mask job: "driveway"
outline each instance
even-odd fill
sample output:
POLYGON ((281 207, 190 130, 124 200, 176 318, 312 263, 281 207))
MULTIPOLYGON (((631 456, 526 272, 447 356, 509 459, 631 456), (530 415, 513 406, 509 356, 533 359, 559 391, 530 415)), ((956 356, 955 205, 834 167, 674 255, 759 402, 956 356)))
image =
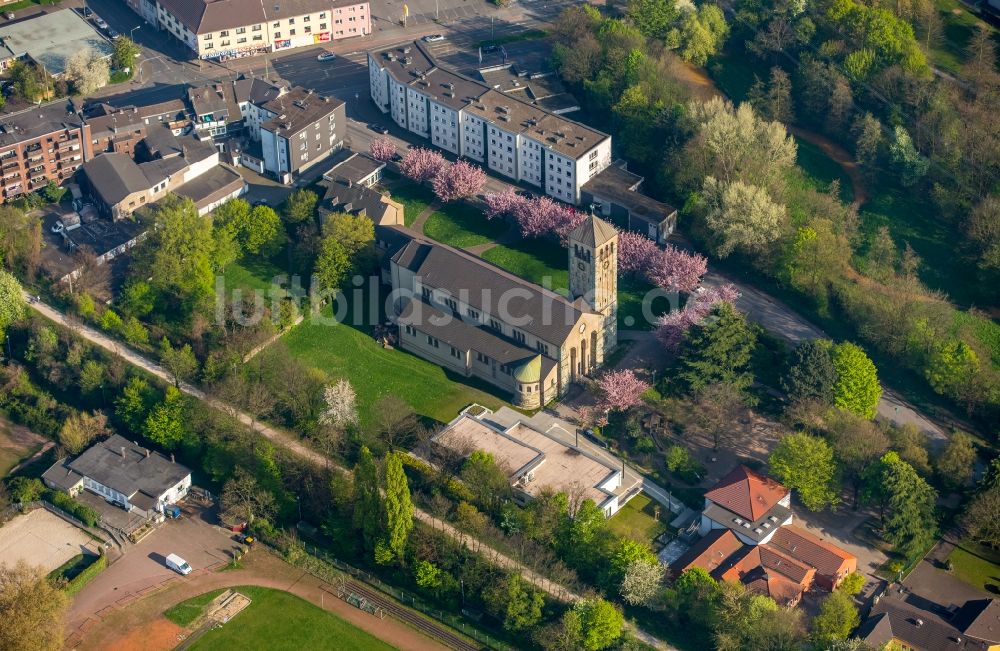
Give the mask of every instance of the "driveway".
POLYGON ((89 583, 74 599, 67 617, 67 632, 71 632, 103 611, 129 603, 167 583, 190 581, 194 577, 221 566, 231 559, 230 553, 236 546, 231 533, 216 526, 199 517, 185 514, 181 519, 167 521, 137 544, 126 548, 124 555, 89 583), (184 578, 165 566, 165 557, 172 553, 178 554, 192 566, 194 573, 184 578))
POLYGON ((858 558, 858 571, 866 575, 870 580, 876 580, 875 571, 886 562, 887 558, 882 552, 865 544, 855 533, 869 517, 868 513, 854 511, 846 507, 842 507, 835 512, 828 510, 817 513, 810 512, 800 505, 793 504, 795 513, 793 524, 806 530, 820 538, 840 547, 858 558))

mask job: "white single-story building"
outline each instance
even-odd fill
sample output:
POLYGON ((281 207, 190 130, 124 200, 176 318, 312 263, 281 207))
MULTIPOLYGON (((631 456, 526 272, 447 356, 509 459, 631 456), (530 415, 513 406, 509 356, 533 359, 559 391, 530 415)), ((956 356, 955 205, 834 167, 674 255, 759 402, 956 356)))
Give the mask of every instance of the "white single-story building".
POLYGON ((146 517, 163 512, 165 507, 175 503, 186 496, 191 486, 191 470, 175 462, 173 457, 144 448, 118 435, 113 435, 105 441, 95 444, 74 459, 67 458, 58 461, 43 474, 42 479, 49 488, 65 491, 73 497, 85 489, 102 497, 128 511, 146 517))

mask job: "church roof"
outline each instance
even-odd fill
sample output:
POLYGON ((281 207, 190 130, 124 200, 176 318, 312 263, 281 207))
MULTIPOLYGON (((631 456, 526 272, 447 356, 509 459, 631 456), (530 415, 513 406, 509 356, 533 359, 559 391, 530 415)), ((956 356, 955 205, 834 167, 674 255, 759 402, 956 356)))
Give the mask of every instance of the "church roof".
POLYGON ((514 376, 517 381, 521 383, 535 383, 541 381, 542 365, 542 359, 541 355, 537 355, 526 362, 517 369, 514 376))
POLYGON ((617 231, 611 224, 592 214, 586 217, 569 235, 569 241, 578 242, 588 247, 597 248, 611 240, 617 236, 617 231))

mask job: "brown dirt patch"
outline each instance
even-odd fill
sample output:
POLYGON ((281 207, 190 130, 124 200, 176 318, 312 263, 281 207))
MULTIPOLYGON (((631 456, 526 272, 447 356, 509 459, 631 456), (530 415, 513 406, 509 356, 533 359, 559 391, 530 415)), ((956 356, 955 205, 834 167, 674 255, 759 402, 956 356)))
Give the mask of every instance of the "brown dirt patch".
POLYGON ((162 617, 138 628, 133 629, 118 638, 108 640, 103 647, 109 651, 168 651, 176 647, 180 641, 178 636, 185 631, 181 627, 162 617))

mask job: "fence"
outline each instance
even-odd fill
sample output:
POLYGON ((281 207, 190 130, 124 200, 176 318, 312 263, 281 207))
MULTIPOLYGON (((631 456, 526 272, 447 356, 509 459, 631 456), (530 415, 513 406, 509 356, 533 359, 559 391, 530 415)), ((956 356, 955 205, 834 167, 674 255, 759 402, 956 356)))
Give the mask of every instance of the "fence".
MULTIPOLYGON (((377 589, 405 606, 409 607, 458 631, 479 643, 491 648, 503 651, 513 651, 513 647, 483 632, 452 613, 436 608, 426 603, 419 597, 396 587, 386 584, 377 577, 343 562, 324 551, 312 545, 304 544, 304 549, 309 556, 377 589)), ((324 580, 333 582, 337 580, 336 572, 327 568, 304 568, 312 574, 324 580)))

